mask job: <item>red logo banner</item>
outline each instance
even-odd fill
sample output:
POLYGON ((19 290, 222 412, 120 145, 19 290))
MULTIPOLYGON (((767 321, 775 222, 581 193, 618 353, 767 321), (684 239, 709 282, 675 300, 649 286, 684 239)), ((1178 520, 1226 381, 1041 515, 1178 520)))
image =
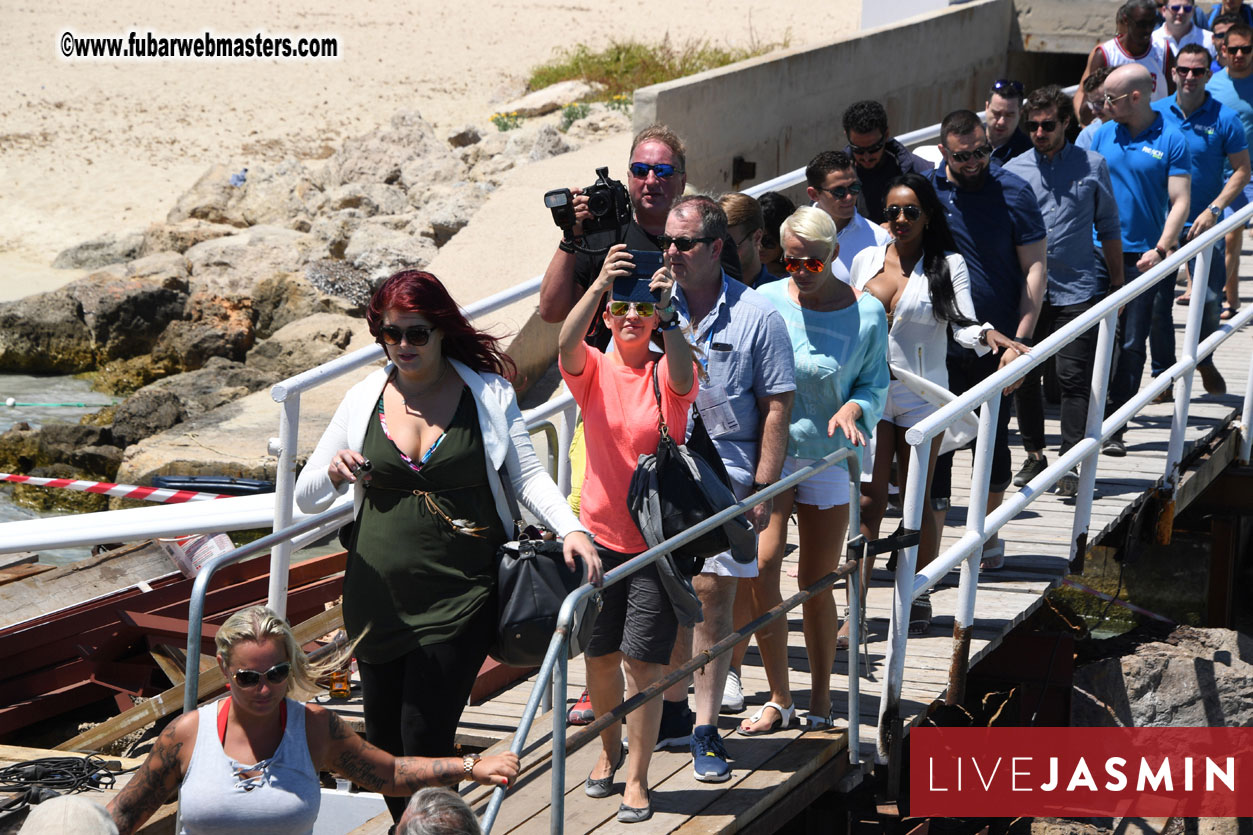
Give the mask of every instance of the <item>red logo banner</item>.
POLYGON ((1253 728, 919 728, 910 732, 910 814, 916 816, 971 817, 1060 816, 1213 817, 1253 817, 1253 728))

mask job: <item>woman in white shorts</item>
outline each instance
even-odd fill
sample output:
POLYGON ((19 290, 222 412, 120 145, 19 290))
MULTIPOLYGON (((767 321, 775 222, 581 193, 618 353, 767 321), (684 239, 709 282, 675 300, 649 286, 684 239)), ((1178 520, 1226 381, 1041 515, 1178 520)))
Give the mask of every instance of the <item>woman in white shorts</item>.
MULTIPOLYGON (((888 312, 888 361, 947 389, 947 330, 951 329, 956 343, 981 355, 994 348, 1017 344, 986 324, 977 324, 966 264, 956 247, 942 206, 929 180, 910 172, 893 180, 885 197, 885 213, 893 239, 885 245, 864 250, 854 258, 850 271, 852 285, 878 298, 888 312)), ((893 457, 897 459, 897 482, 901 496, 905 494, 910 448, 905 439, 906 430, 939 408, 893 377, 890 384, 886 405, 875 433, 872 471, 863 475, 861 506, 861 530, 868 539, 878 539, 888 500, 888 485, 893 457)), ((931 444, 917 568, 923 568, 937 555, 942 520, 930 502, 931 480, 942 437, 938 435, 931 444)), ((930 595, 924 594, 915 602, 910 614, 910 634, 925 634, 931 619, 930 595)), ((868 586, 874 557, 863 562, 863 596, 868 586)), ((841 632, 841 647, 847 644, 847 622, 841 632)))
MULTIPOLYGON (((838 250, 835 222, 821 209, 803 206, 783 223, 780 235, 789 280, 770 283, 759 290, 783 315, 795 355, 796 394, 790 420, 788 449, 783 471, 785 476, 841 448, 862 448, 879 420, 888 388, 887 327, 883 306, 871 295, 858 292, 835 276, 829 267, 838 250)), ((800 544, 798 574, 801 587, 810 585, 836 569, 844 552, 849 515, 849 472, 842 462, 776 497, 768 526, 759 540, 759 575, 753 583, 753 608, 758 616, 781 602, 780 569, 785 549, 789 519, 795 503, 800 544)), ((837 613, 832 591, 828 589, 803 603, 803 629, 811 674, 808 727, 823 728, 831 725, 830 675, 836 652, 837 613)), ((791 725, 795 709, 788 682, 786 620, 781 618, 756 634, 771 692, 770 702, 738 728, 743 735, 766 733, 791 725)))

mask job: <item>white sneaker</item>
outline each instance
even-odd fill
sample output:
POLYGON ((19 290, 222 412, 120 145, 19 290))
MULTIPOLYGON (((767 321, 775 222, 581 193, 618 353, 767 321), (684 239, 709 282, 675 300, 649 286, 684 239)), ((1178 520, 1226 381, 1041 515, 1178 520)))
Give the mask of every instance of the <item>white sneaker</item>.
POLYGON ((724 692, 722 698, 721 713, 739 713, 743 711, 745 703, 739 671, 731 667, 728 672, 724 686, 724 692))

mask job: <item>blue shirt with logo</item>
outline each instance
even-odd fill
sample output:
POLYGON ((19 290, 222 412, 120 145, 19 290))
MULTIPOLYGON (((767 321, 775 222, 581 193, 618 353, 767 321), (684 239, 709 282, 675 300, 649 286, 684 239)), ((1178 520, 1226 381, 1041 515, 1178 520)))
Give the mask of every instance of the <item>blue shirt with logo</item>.
MULTIPOLYGON (((1026 281, 1016 247, 1038 242, 1046 237, 1044 222, 1036 196, 1027 182, 992 160, 982 186, 976 190, 966 190, 947 178, 947 166, 942 166, 929 174, 945 207, 947 219, 959 253, 964 257, 970 276, 971 292, 978 320, 991 323, 999 332, 1011 335, 1016 334, 1019 321, 1019 303, 1026 281)), ((956 348, 950 342, 950 351, 965 350, 956 348)))
POLYGON ((1153 121, 1144 131, 1132 137, 1124 124, 1113 121, 1105 122, 1095 135, 1091 149, 1106 158, 1119 211, 1124 253, 1141 253, 1154 248, 1159 242, 1169 208, 1168 181, 1170 176, 1191 175, 1191 161, 1187 143, 1178 130, 1166 124, 1160 113, 1155 112, 1153 121))
POLYGON ((1253 75, 1240 79, 1232 79, 1225 68, 1212 77, 1206 88, 1207 92, 1218 102, 1235 111, 1245 129, 1246 137, 1253 136, 1253 75))
POLYGON ((1189 226, 1211 204, 1222 190, 1228 176, 1228 155, 1247 150, 1248 144, 1245 130, 1236 112, 1222 104, 1207 93, 1204 103, 1189 116, 1185 117, 1174 96, 1163 99, 1153 104, 1153 109, 1160 112, 1166 124, 1178 130, 1186 141, 1191 158, 1191 199, 1188 221, 1189 226))

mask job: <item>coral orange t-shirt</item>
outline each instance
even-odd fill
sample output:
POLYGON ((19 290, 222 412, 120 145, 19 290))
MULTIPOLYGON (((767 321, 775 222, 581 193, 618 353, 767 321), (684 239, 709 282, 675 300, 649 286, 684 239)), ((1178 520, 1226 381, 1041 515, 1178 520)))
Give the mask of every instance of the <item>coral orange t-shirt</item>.
POLYGON ((670 387, 667 363, 650 361, 641 370, 625 366, 591 346, 587 346, 585 367, 582 374, 575 376, 561 368, 563 378, 582 410, 586 451, 586 471, 581 495, 580 520, 595 536, 598 544, 615 551, 631 554, 646 551, 647 545, 627 507, 628 488, 640 455, 655 452, 659 441, 657 400, 653 390, 651 375, 656 364, 665 418, 670 434, 680 442, 685 437, 689 411, 697 395, 698 384, 695 378, 691 389, 686 395, 675 394, 670 387))

